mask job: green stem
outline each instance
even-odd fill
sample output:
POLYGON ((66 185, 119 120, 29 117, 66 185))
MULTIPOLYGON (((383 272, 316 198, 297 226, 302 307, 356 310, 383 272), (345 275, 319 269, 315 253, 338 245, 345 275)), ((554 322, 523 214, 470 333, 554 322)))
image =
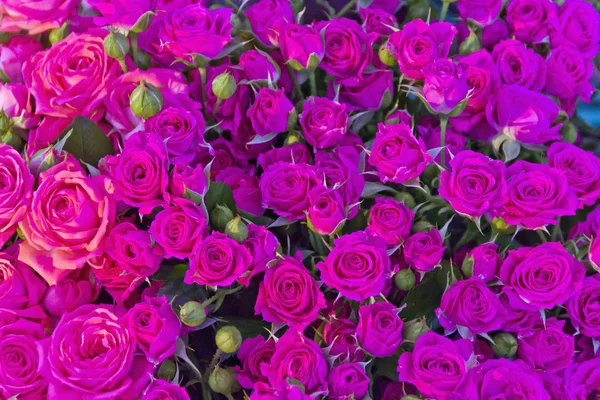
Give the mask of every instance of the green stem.
POLYGON ((440 155, 441 164, 443 168, 446 168, 445 159, 446 151, 445 147, 446 141, 446 133, 448 118, 445 114, 440 117, 440 147, 442 147, 442 149, 440 155))
POLYGON ((540 230, 536 230, 536 232, 538 235, 541 241, 541 243, 546 243, 547 241, 546 236, 545 238, 544 232, 540 230))
POLYGON ((556 225, 554 227, 551 234, 551 241, 557 241, 560 237, 560 241, 562 241, 562 233, 560 227, 561 220, 559 216, 558 218, 558 221, 556 225))
POLYGON ((124 73, 127 73, 128 71, 126 64, 124 59, 122 59, 118 60, 118 61, 124 73))
POLYGON ((205 90, 207 90, 206 85, 206 68, 204 67, 199 67, 198 69, 201 79, 202 88, 201 93, 201 97, 203 108, 206 109, 206 97, 205 90))
POLYGON ((215 106, 213 110, 212 115, 214 117, 218 111, 219 108, 221 104, 222 100, 221 98, 217 98, 217 100, 215 106))
POLYGON ((356 5, 357 1, 358 0, 350 0, 336 15, 337 18, 341 18, 342 17, 356 5))
POLYGON ((205 374, 205 378, 208 379, 208 377, 213 370, 219 362, 222 351, 219 349, 217 349, 207 369, 205 374))
POLYGON ((288 63, 287 67, 293 83, 294 85, 295 90, 299 100, 304 100, 304 98, 301 90, 296 78, 295 72, 288 63))
POLYGON ((313 96, 317 96, 317 88, 315 74, 315 70, 313 69, 309 72, 309 76, 311 91, 311 95, 313 96))
POLYGON ((441 12, 440 14, 439 21, 444 21, 446 17, 450 2, 446 1, 443 1, 442 4, 441 12))
POLYGON ((241 290, 244 286, 240 285, 235 288, 226 290, 222 290, 218 292, 213 296, 202 303, 202 307, 206 308, 208 306, 223 297, 228 295, 233 294, 241 290))

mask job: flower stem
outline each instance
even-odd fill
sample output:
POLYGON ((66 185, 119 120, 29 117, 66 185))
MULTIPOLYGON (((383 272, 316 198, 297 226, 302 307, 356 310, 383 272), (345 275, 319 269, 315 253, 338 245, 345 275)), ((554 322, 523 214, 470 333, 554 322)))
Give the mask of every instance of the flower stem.
POLYGON ((358 0, 350 0, 336 15, 336 17, 339 18, 343 17, 344 15, 356 5, 357 1, 358 0))
POLYGON ((445 160, 446 152, 445 146, 446 138, 446 133, 448 118, 445 114, 440 117, 440 147, 442 147, 442 149, 440 155, 441 164, 443 168, 446 168, 445 160))
POLYGON ((198 70, 200 75, 202 87, 201 94, 202 105, 204 110, 206 110, 206 95, 205 90, 207 90, 206 85, 206 68, 204 67, 199 67, 198 70))
POLYGON ((219 98, 218 97, 214 108, 212 113, 213 119, 216 114, 217 113, 222 101, 223 100, 219 98))
POLYGON ((443 1, 442 4, 441 12, 440 14, 439 21, 444 21, 446 17, 450 2, 448 1, 443 1))
POLYGON ((546 243, 547 241, 546 237, 545 236, 543 231, 538 229, 536 232, 538 235, 541 241, 541 243, 546 243))
POLYGON ((126 64, 124 59, 119 59, 118 61, 124 73, 127 73, 128 71, 126 64))
POLYGON ((292 81, 294 85, 295 90, 299 100, 304 100, 304 98, 301 90, 296 78, 295 72, 288 63, 288 70, 291 77, 292 81))
POLYGON ((317 96, 317 88, 315 74, 315 70, 313 69, 309 72, 309 76, 311 91, 311 95, 313 96, 317 96))

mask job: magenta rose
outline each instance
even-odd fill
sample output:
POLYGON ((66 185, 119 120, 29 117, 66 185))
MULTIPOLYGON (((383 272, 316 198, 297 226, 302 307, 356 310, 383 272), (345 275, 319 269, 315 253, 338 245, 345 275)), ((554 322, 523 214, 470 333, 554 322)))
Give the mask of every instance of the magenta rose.
POLYGON ((0 326, 0 372, 0 396, 7 399, 12 398, 18 398, 26 400, 32 400, 46 398, 48 382, 43 378, 39 369, 42 362, 37 351, 37 343, 47 336, 41 325, 24 319, 20 319, 12 323, 0 326))
POLYGON ((67 276, 55 284, 49 287, 44 296, 43 303, 44 308, 49 315, 59 318, 65 313, 73 311, 80 306, 94 302, 97 298, 101 288, 90 268, 88 266, 74 271, 67 276))
POLYGON ((11 32, 18 32, 22 30, 27 30, 30 35, 35 35, 53 29, 60 27, 70 16, 76 15, 78 1, 74 0, 34 0, 28 1, 12 0, 2 1, 0 8, 0 31, 11 32))
POLYGON ((141 399, 144 400, 191 400, 185 388, 173 383, 171 383, 161 379, 156 379, 147 387, 141 399))
POLYGON ((557 305, 561 304, 577 292, 582 286, 585 273, 585 268, 582 263, 569 254, 560 243, 552 242, 547 242, 534 247, 523 247, 510 251, 500 270, 500 279, 506 285, 512 287, 523 300, 532 306, 545 309, 550 309, 557 305))
POLYGON ((238 282, 247 286, 252 277, 264 271, 268 265, 276 259, 276 254, 279 243, 277 239, 273 233, 267 230, 264 226, 252 224, 248 224, 248 238, 241 244, 248 249, 252 257, 252 261, 247 272, 238 278, 238 282))
POLYGON ((191 255, 197 241, 201 239, 207 233, 208 229, 206 217, 204 212, 200 207, 190 200, 182 198, 176 198, 172 200, 172 205, 158 213, 151 225, 149 231, 153 238, 164 250, 164 256, 167 258, 175 257, 181 259, 187 258, 191 255))
POLYGON ((122 322, 127 328, 132 336, 135 337, 137 344, 144 353, 149 361, 155 364, 160 363, 174 353, 181 328, 181 324, 166 297, 147 297, 142 301, 134 305, 123 318, 122 322))
POLYGON ((513 39, 506 39, 495 45, 492 54, 493 59, 496 65, 502 82, 506 84, 515 85, 520 85, 529 89, 538 91, 542 89, 546 82, 546 64, 543 58, 532 49, 525 46, 521 41, 513 39))
POLYGON ((107 239, 106 253, 116 261, 122 265, 123 269, 141 278, 147 278, 157 271, 163 258, 164 251, 160 245, 156 244, 151 234, 147 231, 139 230, 132 222, 119 222, 110 232, 107 239))
POLYGON ((201 196, 202 196, 207 192, 208 188, 203 166, 199 164, 193 167, 186 163, 177 163, 173 165, 170 177, 169 187, 169 191, 173 197, 184 197, 186 191, 191 191, 201 196))
POLYGON ((380 9, 362 8, 359 12, 364 28, 367 33, 374 33, 380 36, 390 36, 398 26, 398 21, 394 15, 380 9))
MULTIPOLYGON (((500 78, 498 73, 498 69, 490 53, 482 49, 460 58, 460 63, 467 66, 467 84, 472 90, 467 103, 467 107, 464 112, 474 116, 484 109, 489 97, 500 83, 500 78)), ((460 128, 460 126, 454 124, 455 120, 464 119, 462 114, 451 119, 453 125, 462 130, 469 130, 460 128)))
POLYGON ((376 302, 372 304, 359 306, 358 314, 359 318, 356 336, 361 349, 365 351, 374 357, 389 357, 396 353, 402 340, 402 331, 403 323, 398 315, 399 309, 391 303, 385 302, 376 302))
POLYGON ((348 125, 348 116, 345 105, 336 102, 325 98, 315 97, 309 97, 304 104, 304 110, 300 117, 300 124, 302 128, 303 135, 307 142, 315 149, 325 149, 335 147, 340 144, 342 137, 346 134, 346 130, 348 125))
POLYGON ((320 65, 328 74, 342 79, 361 76, 373 56, 372 44, 377 39, 378 35, 367 33, 364 30, 356 21, 345 18, 335 19, 328 21, 324 21, 317 23, 316 28, 317 32, 324 30, 325 52, 323 59, 320 65))
POLYGON ((129 206, 139 208, 140 214, 150 214, 155 207, 168 207, 170 195, 167 191, 168 184, 167 153, 164 141, 158 135, 142 132, 137 132, 127 140, 121 153, 116 156, 108 156, 103 159, 104 166, 113 181, 115 188, 115 199, 123 202, 129 206))
POLYGON ((330 189, 323 185, 317 185, 308 193, 310 205, 307 211, 307 216, 313 229, 320 235, 331 235, 340 230, 346 219, 346 212, 342 197, 339 190, 335 189, 330 189))
POLYGON ((53 393, 58 398, 117 398, 127 400, 133 400, 139 397, 151 378, 153 366, 144 356, 136 354, 137 341, 127 328, 119 323, 119 318, 111 305, 83 305, 74 311, 63 316, 49 339, 45 339, 38 343, 41 363, 40 370, 49 383, 49 393, 53 393))
POLYGON ((506 20, 509 30, 514 37, 519 40, 526 43, 535 43, 540 42, 547 38, 557 22, 557 4, 547 0, 514 0, 509 3, 506 10, 506 20))
POLYGON ((3 75, 6 79, 2 79, 12 82, 23 82, 22 65, 35 54, 43 49, 42 45, 36 38, 29 36, 20 36, 12 36, 0 49, 0 75, 3 75))
POLYGON ((535 164, 524 161, 518 161, 507 168, 508 194, 508 200, 497 214, 509 224, 514 226, 521 225, 528 229, 536 229, 546 225, 556 223, 558 217, 563 216, 574 215, 578 205, 577 196, 569 185, 567 178, 563 172, 558 169, 542 164, 535 164))
POLYGON ((593 154, 567 142, 555 142, 549 148, 547 153, 548 157, 548 165, 561 171, 566 177, 569 184, 579 199, 579 208, 586 206, 593 205, 600 196, 600 159, 593 154))
POLYGON ((264 211, 262 203, 262 194, 259 185, 259 178, 253 173, 238 167, 228 167, 220 170, 215 179, 218 182, 222 182, 230 186, 232 190, 234 199, 236 204, 239 209, 250 214, 257 215, 262 215, 264 211))
POLYGON ((108 92, 107 88, 116 77, 120 69, 118 62, 114 59, 108 57, 104 51, 102 38, 88 34, 77 34, 73 33, 47 50, 37 53, 23 65, 23 75, 25 83, 30 90, 36 102, 36 113, 57 117, 72 117, 80 115, 91 117, 101 117, 105 111, 103 100, 108 92), (55 80, 55 76, 61 76, 63 79, 55 80))
POLYGON ((459 64, 455 64, 452 60, 448 59, 440 58, 422 68, 424 83, 422 95, 430 107, 435 113, 444 114, 448 114, 461 103, 465 99, 470 88, 467 82, 466 66, 459 64))
POLYGON ((458 0, 457 5, 458 11, 461 18, 466 21, 470 19, 483 26, 489 25, 496 20, 502 8, 502 1, 500 0, 489 1, 475 0, 458 0))
MULTIPOLYGON (((36 128, 40 123, 40 117, 34 114, 33 99, 28 89, 24 84, 18 83, 10 83, 0 84, 0 109, 9 117, 12 124, 13 134, 19 134, 19 130, 26 129, 26 130, 36 128)), ((30 134, 28 146, 35 146, 35 142, 39 140, 38 135, 30 134)), ((28 147, 27 151, 28 153, 31 151, 28 147)))
POLYGON ((326 322, 323 328, 323 339, 324 343, 329 349, 329 356, 338 356, 339 360, 346 360, 353 362, 357 362, 362 361, 364 357, 364 353, 359 347, 356 337, 357 324, 349 319, 336 317, 326 322))
POLYGON ((401 110, 397 110, 386 116, 384 123, 395 124, 402 123, 412 127, 413 122, 413 118, 411 114, 405 109, 401 110))
POLYGON ((279 80, 281 73, 279 66, 267 53, 257 50, 252 49, 241 53, 238 65, 242 67, 244 70, 248 80, 253 81, 269 81, 276 82, 279 80))
POLYGON ((537 379, 536 372, 520 360, 512 361, 505 359, 492 359, 484 362, 469 371, 469 383, 466 387, 465 394, 471 398, 480 398, 493 399, 505 397, 509 392, 512 400, 527 400, 531 399, 548 400, 552 399, 541 382, 537 379))
POLYGON ((583 56, 591 58, 595 56, 600 48, 599 42, 600 36, 600 22, 593 4, 582 0, 567 0, 558 9, 558 17, 557 22, 558 28, 551 33, 551 45, 566 44, 572 44, 577 47, 583 56))
POLYGON ((534 327, 539 325, 542 321, 539 309, 535 306, 525 303, 516 291, 510 287, 504 286, 499 296, 500 302, 504 310, 504 317, 501 328, 504 331, 517 333, 521 336, 528 336, 532 334, 534 327))
POLYGON ((391 278, 391 269, 390 260, 387 254, 385 240, 375 235, 370 235, 361 230, 335 239, 333 248, 323 262, 318 262, 317 267, 321 274, 321 280, 328 286, 339 291, 341 295, 355 301, 365 301, 368 297, 379 295, 391 278))
POLYGON ((134 2, 123 0, 88 0, 87 3, 101 15, 93 17, 94 24, 101 26, 105 26, 109 25, 127 31, 132 28, 143 14, 149 11, 155 11, 159 3, 155 0, 142 0, 134 2))
POLYGON ((245 273, 251 265, 252 257, 248 249, 220 232, 212 232, 209 236, 198 242, 190 258, 189 268, 185 276, 184 282, 187 284, 197 283, 202 285, 217 286, 227 286, 231 284, 245 273))
POLYGON ((31 206, 23 220, 18 223, 25 240, 20 243, 19 259, 32 267, 50 284, 54 284, 74 270, 83 267, 86 261, 102 254, 107 233, 114 224, 116 216, 116 208, 112 196, 115 189, 105 176, 88 177, 79 164, 67 160, 54 166, 40 174, 38 188, 34 193, 31 206))
POLYGON ((106 113, 105 118, 119 133, 124 134, 128 133, 138 126, 143 120, 133 113, 130 106, 130 97, 132 92, 141 82, 145 82, 158 88, 164 96, 168 93, 175 95, 189 96, 189 91, 187 83, 182 73, 173 70, 165 69, 152 68, 145 71, 141 70, 135 70, 127 72, 111 82, 107 87, 107 95, 104 99, 104 104, 106 108, 106 113))
POLYGON ((440 324, 448 331, 458 330, 459 334, 465 338, 472 338, 474 335, 487 333, 500 328, 502 320, 502 309, 498 298, 486 285, 481 279, 473 277, 466 280, 459 281, 451 285, 442 296, 440 307, 436 310, 436 314, 440 320, 440 324))
POLYGON ((391 35, 387 46, 392 55, 397 58, 400 70, 407 78, 414 80, 423 79, 424 75, 421 69, 438 58, 447 58, 451 46, 457 31, 453 25, 447 22, 434 22, 429 24, 420 19, 415 19, 404 25, 403 29, 391 35))
POLYGON ((369 164, 376 168, 380 176, 381 181, 385 183, 388 181, 395 183, 401 183, 416 180, 424 170, 428 163, 433 161, 432 157, 424 151, 424 145, 416 138, 408 125, 404 124, 391 124, 387 125, 380 123, 373 144, 368 160, 369 164))
POLYGON ((562 108, 564 109, 571 115, 578 97, 583 101, 589 103, 594 89, 590 82, 594 70, 592 61, 581 53, 579 49, 575 48, 571 45, 565 45, 553 48, 546 62, 547 74, 546 84, 544 89, 547 93, 560 99, 562 108))
POLYGON ((450 162, 451 171, 443 171, 440 178, 439 195, 450 203, 457 212, 472 218, 480 217, 490 210, 501 207, 507 201, 507 185, 505 180, 506 166, 502 161, 493 160, 480 153, 468 149, 457 154, 450 162))
POLYGON ((261 88, 256 97, 255 101, 247 113, 252 123, 252 126, 258 136, 265 136, 278 133, 283 132, 287 129, 289 114, 294 110, 294 106, 282 90, 276 90, 268 88, 261 88))
POLYGON ((502 259, 498 252, 498 245, 494 243, 483 243, 485 244, 478 245, 467 254, 467 258, 471 260, 473 264, 472 267, 472 276, 479 278, 485 281, 490 281, 496 279, 502 263, 502 259))
POLYGON ((320 62, 324 55, 323 37, 315 25, 303 25, 288 23, 281 31, 279 35, 279 44, 283 58, 291 66, 295 69, 301 70, 306 69, 314 69, 320 62))
POLYGON ((539 326, 537 330, 530 336, 519 339, 517 356, 524 361, 538 369, 553 371, 562 370, 567 367, 572 363, 575 350, 574 337, 564 332, 563 329, 566 321, 555 318, 548 318, 543 326, 539 326))
POLYGON ((419 271, 428 271, 434 268, 442 259, 445 248, 443 245, 443 239, 437 229, 433 228, 431 230, 416 233, 408 237, 404 243, 403 252, 404 258, 407 264, 419 271))
POLYGON ((596 274, 585 278, 581 289, 576 292, 572 297, 567 300, 565 304, 568 316, 570 317, 572 325, 583 335, 589 337, 600 337, 600 311, 596 308, 600 301, 600 275, 596 274))
POLYGON ((311 164, 311 156, 310 151, 306 145, 299 142, 295 142, 290 145, 271 149, 259 155, 257 161, 259 166, 266 171, 268 167, 280 161, 292 163, 298 163, 311 164))
POLYGON ((319 289, 316 281, 299 261, 287 256, 271 267, 266 270, 263 280, 260 284, 254 312, 261 315, 265 321, 278 324, 283 323, 301 332, 317 318, 320 310, 326 306, 323 294, 319 289))
POLYGON ((370 208, 368 226, 366 231, 375 233, 384 238, 388 246, 397 246, 410 236, 414 216, 414 212, 408 207, 402 203, 388 197, 376 197, 374 205, 370 208))
POLYGON ((0 189, 0 245, 3 245, 15 232, 17 225, 24 217, 33 196, 33 189, 34 179, 29 170, 27 164, 18 152, 8 145, 0 144, 0 177, 4 183, 0 189))
MULTIPOLYGON (((349 111, 362 110, 370 110, 374 111, 385 105, 394 92, 393 75, 392 70, 377 70, 357 78, 350 78, 338 81, 339 85, 339 102, 345 104, 349 111)), ((327 88, 327 97, 331 99, 336 99, 336 91, 332 80, 327 88)))
POLYGON ((0 253, 0 314, 5 312, 18 317, 40 320, 45 318, 46 314, 40 305, 47 287, 44 281, 27 265, 17 260, 11 255, 7 253, 0 253))
POLYGON ((539 371, 537 374, 538 378, 542 383, 545 388, 549 394, 552 400, 559 400, 568 399, 566 392, 566 388, 562 374, 558 376, 558 373, 550 372, 543 372, 539 371))
POLYGON ((312 340, 304 337, 302 333, 290 328, 276 343, 275 351, 270 360, 270 364, 264 368, 269 381, 275 389, 285 388, 288 383, 288 379, 293 379, 299 381, 305 389, 305 393, 310 394, 317 392, 325 392, 327 388, 328 365, 324 354, 319 345, 312 340))
POLYGON ((293 10, 289 0, 260 0, 246 9, 244 13, 250 23, 253 32, 260 42, 268 46, 278 46, 280 33, 287 25, 293 23, 295 19, 293 10))
POLYGON ((257 337, 245 339, 238 350, 237 355, 241 362, 242 366, 237 366, 233 368, 236 373, 236 377, 241 386, 246 389, 253 389, 255 382, 269 382, 263 371, 270 365, 271 359, 275 350, 275 340, 266 340, 262 335, 257 337))
POLYGON ((575 363, 569 367, 564 372, 564 379, 567 393, 570 399, 575 399, 580 400, 592 398, 600 391, 600 358, 595 357, 591 359, 581 362, 575 363))
POLYGON ((259 186, 261 190, 263 198, 263 204, 274 210, 277 215, 293 220, 297 220, 304 219, 304 212, 310 205, 308 194, 318 183, 318 179, 313 166, 302 163, 292 163, 280 161, 269 166, 260 178, 259 186))
POLYGON ((473 355, 473 344, 464 338, 454 341, 433 332, 428 332, 418 337, 416 341, 412 352, 403 352, 398 361, 397 369, 399 381, 409 383, 416 386, 420 393, 429 398, 452 398, 461 392, 461 386, 466 378, 468 370, 471 366, 471 359, 473 355))
POLYGON ((98 283, 110 294, 118 305, 122 305, 129 297, 132 292, 144 282, 142 278, 124 269, 122 265, 104 253, 102 256, 93 258, 87 262, 92 267, 92 271, 96 278, 98 283))
POLYGON ((366 373, 364 366, 358 363, 350 362, 346 362, 332 368, 329 374, 328 379, 329 392, 327 396, 333 400, 360 399, 364 397, 369 390, 370 380, 366 373))
POLYGON ((153 45, 164 47, 175 57, 190 62, 194 62, 193 56, 198 55, 209 60, 215 58, 232 39, 231 34, 233 27, 231 23, 232 8, 224 8, 209 9, 200 4, 190 4, 184 7, 172 9, 159 22, 158 38, 160 42, 153 45))
POLYGON ((368 6, 364 3, 358 3, 359 10, 363 10, 367 9, 372 10, 381 10, 391 14, 394 14, 402 7, 403 3, 399 0, 375 0, 368 2, 368 6))

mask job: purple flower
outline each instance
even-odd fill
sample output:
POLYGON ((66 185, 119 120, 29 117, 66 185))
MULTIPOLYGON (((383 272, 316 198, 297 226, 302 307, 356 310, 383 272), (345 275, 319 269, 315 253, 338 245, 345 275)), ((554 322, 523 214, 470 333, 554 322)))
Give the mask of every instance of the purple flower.
POLYGON ((253 32, 262 43, 268 46, 277 46, 279 41, 279 35, 283 28, 289 24, 294 22, 294 13, 289 0, 260 0, 246 9, 244 13, 248 19, 253 32))
POLYGON ((404 258, 407 264, 419 271, 428 271, 434 268, 442 259, 445 248, 443 245, 443 240, 438 230, 434 228, 429 231, 418 232, 408 237, 404 244, 403 252, 404 258))
POLYGON ((584 279, 582 287, 573 296, 569 298, 565 304, 568 316, 571 318, 571 324, 583 335, 589 337, 600 337, 600 311, 597 310, 597 304, 600 304, 600 275, 597 274, 584 279))
POLYGON ((346 133, 348 122, 348 114, 346 110, 346 106, 326 98, 314 97, 309 97, 304 103, 304 110, 300 116, 300 124, 302 128, 303 135, 307 142, 316 149, 325 149, 338 146, 346 133))
POLYGON ((310 205, 307 214, 313 229, 321 235, 331 235, 339 229, 346 218, 346 214, 344 204, 339 190, 335 189, 330 189, 322 185, 316 185, 309 193, 309 199, 310 205))
POLYGON ((572 363, 575 350, 574 337, 564 332, 563 329, 566 321, 555 318, 549 318, 543 326, 539 326, 537 330, 530 336, 518 339, 518 357, 536 368, 551 371, 562 370, 567 367, 572 363))
POLYGON ((570 44, 574 45, 581 52, 583 56, 590 58, 595 56, 600 48, 599 42, 600 36, 600 21, 597 15, 597 12, 592 4, 586 1, 580 0, 566 0, 558 9, 558 13, 557 28, 551 32, 551 44, 553 48, 557 45, 570 44))
POLYGON ((358 312, 359 318, 357 329, 357 339, 362 349, 374 357, 388 357, 393 355, 397 350, 402 340, 402 331, 403 323, 398 314, 399 310, 393 304, 386 302, 376 302, 369 305, 364 305, 360 307, 358 312))
POLYGON ((435 113, 444 114, 448 114, 458 106, 461 102, 467 98, 467 94, 470 88, 467 82, 466 66, 459 64, 455 64, 452 60, 440 58, 422 68, 424 83, 422 95, 428 104, 435 113))
POLYGON ((250 118, 252 125, 258 136, 265 136, 278 133, 283 132, 287 129, 289 113, 294 110, 294 106, 288 98, 284 94, 283 90, 276 90, 262 87, 256 96, 255 102, 247 112, 247 116, 250 118))
POLYGON ((495 45, 492 53, 492 57, 497 67, 499 75, 503 83, 513 85, 520 85, 533 90, 538 91, 542 89, 546 82, 546 65, 544 59, 532 49, 526 47, 521 41, 513 39, 506 39, 495 45))
POLYGON ((372 232, 379 235, 385 239, 388 246, 396 246, 402 243, 410 234, 414 216, 414 212, 408 207, 392 198, 384 197, 377 197, 374 204, 369 211, 369 219, 367 231, 372 232))
POLYGON ((273 354, 275 350, 275 340, 266 340, 262 335, 244 340, 237 353, 237 355, 242 364, 241 368, 238 366, 234 367, 238 381, 243 388, 252 389, 256 382, 269 382, 263 371, 270 363, 273 354))
MULTIPOLYGON (((336 81, 340 85, 339 92, 339 101, 347 106, 348 111, 361 110, 378 110, 384 103, 390 99, 394 92, 393 73, 391 70, 378 70, 370 73, 366 73, 359 77, 350 78, 336 81)), ((336 97, 336 91, 334 88, 334 81, 331 81, 328 87, 327 96, 332 99, 336 97)))
POLYGON ((329 374, 328 379, 329 392, 328 396, 333 400, 344 400, 352 398, 359 399, 363 398, 368 393, 370 380, 366 373, 365 368, 359 363, 348 362, 336 366, 332 368, 329 374))
POLYGON ((557 23, 557 4, 549 0, 513 0, 508 4, 506 12, 506 20, 509 30, 516 39, 526 43, 535 43, 540 42, 547 37, 557 23))
POLYGON ((502 0, 496 0, 490 1, 484 0, 459 0, 457 3, 457 7, 461 18, 466 21, 466 20, 470 19, 485 27, 495 21, 499 14, 502 8, 502 0))
POLYGON ((294 68, 298 70, 309 69, 313 69, 317 67, 324 55, 324 50, 323 41, 319 30, 313 25, 301 25, 290 23, 281 32, 279 39, 279 43, 283 58, 294 68))
POLYGON ((467 258, 472 260, 473 264, 472 269, 472 276, 479 278, 485 281, 490 281, 496 279, 502 262, 502 258, 498 253, 498 246, 494 243, 485 243, 474 248, 467 254, 467 258))

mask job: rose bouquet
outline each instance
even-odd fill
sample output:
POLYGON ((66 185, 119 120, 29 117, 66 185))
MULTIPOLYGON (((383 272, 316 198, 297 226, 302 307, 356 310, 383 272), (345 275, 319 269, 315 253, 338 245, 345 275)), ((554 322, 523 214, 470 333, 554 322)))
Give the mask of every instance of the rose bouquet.
POLYGON ((446 0, 436 5, 423 0, 318 1, 284 0, 33 0, 0 0, 0 399, 100 400, 117 399, 383 400, 592 399, 600 393, 600 163, 600 131, 579 116, 579 102, 591 102, 597 80, 600 16, 593 4, 582 0, 446 0))

